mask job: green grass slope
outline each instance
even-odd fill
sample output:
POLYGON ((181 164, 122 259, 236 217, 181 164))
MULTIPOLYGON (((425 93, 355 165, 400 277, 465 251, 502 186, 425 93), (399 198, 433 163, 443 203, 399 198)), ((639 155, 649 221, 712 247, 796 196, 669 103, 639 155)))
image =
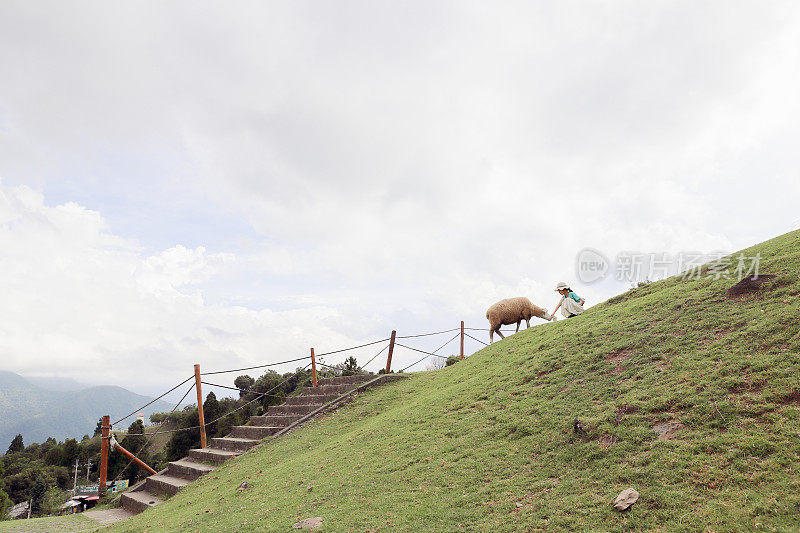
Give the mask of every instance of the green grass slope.
POLYGON ((800 350, 800 232, 793 232, 746 250, 745 255, 762 254, 761 272, 779 275, 756 294, 733 300, 723 294, 736 280, 681 281, 675 277, 629 292, 595 307, 579 318, 540 325, 505 339, 444 370, 413 375, 409 379, 371 391, 345 407, 289 435, 263 445, 195 483, 163 505, 115 527, 127 531, 289 531, 297 519, 322 516, 325 531, 710 530, 797 530, 800 525, 800 350), (622 514, 610 506, 617 493, 630 486, 642 493, 638 503, 622 514), (659 439, 653 427, 673 423, 668 439, 659 439), (572 432, 575 416, 584 423, 588 433, 584 438, 572 432), (245 479, 251 487, 242 493, 235 490, 245 479))

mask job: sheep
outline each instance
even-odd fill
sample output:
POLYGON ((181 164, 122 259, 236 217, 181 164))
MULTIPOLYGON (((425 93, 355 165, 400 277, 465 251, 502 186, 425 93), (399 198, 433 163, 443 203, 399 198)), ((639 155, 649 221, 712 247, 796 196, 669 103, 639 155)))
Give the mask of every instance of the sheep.
POLYGON ((493 335, 495 331, 502 339, 504 336, 499 329, 503 325, 508 325, 516 323, 518 333, 522 319, 526 320, 526 327, 530 327, 530 321, 531 317, 535 316, 549 321, 550 319, 546 309, 536 306, 527 297, 516 297, 502 300, 492 305, 487 311, 486 316, 490 323, 490 343, 493 342, 493 335))

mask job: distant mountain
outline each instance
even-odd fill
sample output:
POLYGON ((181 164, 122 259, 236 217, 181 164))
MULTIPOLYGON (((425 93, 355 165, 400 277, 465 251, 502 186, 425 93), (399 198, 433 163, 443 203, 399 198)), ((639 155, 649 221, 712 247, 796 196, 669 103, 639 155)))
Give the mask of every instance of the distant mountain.
POLYGON ((56 391, 76 391, 91 387, 88 384, 79 382, 71 378, 49 377, 39 377, 25 376, 24 379, 36 386, 47 390, 56 391))
MULTIPOLYGON (((69 437, 79 439, 85 434, 92 434, 99 418, 108 413, 113 421, 153 399, 115 386, 84 387, 74 391, 56 390, 65 387, 71 387, 79 382, 71 382, 57 387, 49 380, 42 382, 44 388, 15 373, 0 370, 0 454, 4 453, 13 438, 18 434, 22 434, 25 445, 45 441, 49 436, 61 440, 69 437)), ((141 411, 148 420, 150 413, 168 411, 172 406, 162 401, 158 401, 141 411)), ((136 419, 130 418, 119 424, 119 429, 125 429, 136 419)))

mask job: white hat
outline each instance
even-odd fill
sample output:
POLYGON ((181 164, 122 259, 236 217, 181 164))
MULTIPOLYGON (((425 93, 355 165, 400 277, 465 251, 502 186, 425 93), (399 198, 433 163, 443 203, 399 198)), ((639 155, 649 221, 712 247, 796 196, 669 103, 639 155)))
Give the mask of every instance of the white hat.
POLYGON ((570 289, 570 287, 564 282, 559 282, 555 290, 558 291, 566 289, 570 289))

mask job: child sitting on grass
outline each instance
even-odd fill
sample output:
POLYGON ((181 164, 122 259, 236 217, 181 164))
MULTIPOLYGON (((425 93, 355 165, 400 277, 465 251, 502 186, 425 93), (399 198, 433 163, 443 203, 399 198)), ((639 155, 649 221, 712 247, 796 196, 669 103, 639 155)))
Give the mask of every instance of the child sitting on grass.
POLYGON ((555 290, 562 296, 562 298, 551 316, 551 320, 555 317, 555 313, 560 306, 563 316, 569 318, 582 314, 584 311, 585 300, 581 298, 564 282, 559 282, 555 290))

